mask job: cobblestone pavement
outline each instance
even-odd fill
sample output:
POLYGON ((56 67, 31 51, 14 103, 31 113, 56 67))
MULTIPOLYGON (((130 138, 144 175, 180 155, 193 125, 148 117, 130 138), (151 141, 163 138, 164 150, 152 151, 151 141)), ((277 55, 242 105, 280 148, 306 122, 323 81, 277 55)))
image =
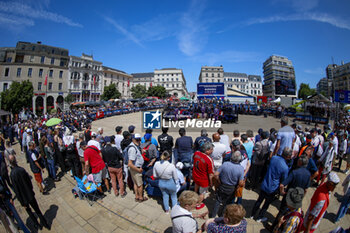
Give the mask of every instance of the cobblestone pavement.
MULTIPOLYGON (((96 202, 92 207, 84 200, 75 199, 72 194, 71 190, 75 186, 75 182, 69 174, 65 174, 60 182, 56 182, 56 187, 51 189, 50 195, 44 196, 40 194, 33 180, 33 184, 38 202, 41 210, 52 225, 51 232, 72 232, 76 233, 81 232, 171 232, 171 223, 170 216, 163 212, 161 198, 151 198, 147 201, 143 203, 136 203, 132 192, 127 189, 128 195, 123 199, 107 193, 107 196, 101 201, 96 202)), ((141 133, 141 113, 132 114, 112 117, 93 122, 93 129, 95 132, 98 127, 103 127, 106 135, 111 135, 115 133, 114 129, 117 125, 121 125, 126 129, 128 125, 133 124, 137 127, 135 132, 141 133)), ((239 123, 232 126, 223 125, 228 135, 232 137, 232 131, 228 127, 233 127, 243 131, 250 129, 256 132, 258 128, 268 129, 272 127, 279 129, 279 120, 271 117, 266 118, 254 116, 240 116, 239 123)), ((329 232, 337 226, 332 221, 336 214, 340 203, 337 199, 343 195, 341 185, 338 185, 335 191, 335 195, 332 195, 328 212, 325 216, 316 232, 329 232)), ((256 192, 248 190, 244 190, 243 195, 243 205, 249 214, 258 196, 256 192)), ((262 224, 248 218, 248 232, 266 232, 262 224)), ((23 220, 27 222, 32 231, 36 232, 24 209, 20 206, 18 201, 14 202, 23 220)), ((268 209, 267 216, 270 222, 277 213, 279 204, 279 201, 275 201, 268 209)), ((24 155, 20 153, 19 146, 17 143, 15 146, 17 153, 20 166, 22 166, 32 175, 28 166, 25 162, 24 155)), ((315 189, 310 187, 303 202, 303 209, 305 213, 315 189)), ((350 223, 350 218, 347 214, 338 225, 345 227, 349 227, 350 223)), ((211 195, 206 203, 209 208, 213 205, 213 199, 211 195)), ((199 136, 199 132, 192 132, 187 135, 195 137, 199 136)), ((345 175, 341 173, 340 178, 344 181, 345 175)), ((172 135, 177 138, 178 134, 173 131, 172 135)), ((0 232, 4 232, 4 228, 0 225, 0 232)), ((203 224, 204 220, 199 220, 199 224, 203 224)), ((46 232, 49 230, 44 229, 39 232, 46 232)), ((43 177, 48 176, 45 171, 43 177)))

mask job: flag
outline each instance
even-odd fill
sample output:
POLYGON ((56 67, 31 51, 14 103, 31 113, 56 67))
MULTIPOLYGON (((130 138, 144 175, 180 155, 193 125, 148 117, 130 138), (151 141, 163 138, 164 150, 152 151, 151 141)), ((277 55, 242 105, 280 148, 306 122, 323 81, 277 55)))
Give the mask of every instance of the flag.
POLYGON ((46 73, 44 85, 46 86, 47 84, 48 79, 48 75, 46 73))
POLYGON ((150 87, 152 87, 152 81, 150 84, 150 87))
POLYGON ((93 76, 93 83, 95 86, 96 82, 96 76, 93 76))
POLYGON ((128 78, 128 81, 127 86, 130 87, 130 80, 128 78))

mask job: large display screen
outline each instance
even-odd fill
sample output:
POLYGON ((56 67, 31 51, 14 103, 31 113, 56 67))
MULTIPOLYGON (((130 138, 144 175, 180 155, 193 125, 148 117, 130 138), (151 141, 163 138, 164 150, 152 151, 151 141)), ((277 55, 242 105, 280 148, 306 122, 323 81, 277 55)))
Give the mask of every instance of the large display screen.
POLYGON ((225 93, 224 83, 198 83, 197 86, 197 95, 224 95, 225 93))
POLYGON ((275 94, 278 95, 296 95, 296 89, 295 82, 292 80, 276 80, 275 83, 275 94))

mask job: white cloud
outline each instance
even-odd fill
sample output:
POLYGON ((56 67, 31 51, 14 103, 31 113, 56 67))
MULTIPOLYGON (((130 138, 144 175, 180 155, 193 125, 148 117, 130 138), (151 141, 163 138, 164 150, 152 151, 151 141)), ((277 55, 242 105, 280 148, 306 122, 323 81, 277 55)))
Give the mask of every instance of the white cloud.
POLYGON ((122 34, 127 38, 133 42, 141 47, 144 47, 140 41, 141 40, 137 39, 135 35, 120 25, 114 20, 113 19, 108 17, 104 17, 104 19, 114 27, 118 32, 122 34))
MULTIPOLYGON (((14 17, 25 17, 33 21, 33 19, 47 20, 52 21, 58 23, 62 23, 70 26, 77 27, 82 27, 82 25, 78 23, 74 22, 70 19, 66 17, 43 9, 43 7, 40 3, 39 7, 40 9, 36 9, 24 3, 16 2, 0 2, 0 12, 4 13, 9 14, 14 17)), ((49 2, 48 1, 44 1, 44 5, 48 4, 49 2)), ((29 25, 27 26, 31 26, 33 25, 29 25)))
POLYGON ((296 13, 298 14, 284 15, 278 15, 260 18, 254 18, 247 21, 242 24, 246 26, 257 24, 270 23, 278 22, 297 21, 314 21, 318 22, 327 23, 333 26, 344 29, 350 30, 350 21, 324 13, 296 13))
POLYGON ((176 30, 178 14, 177 13, 174 13, 170 14, 161 14, 141 24, 134 25, 131 27, 131 31, 135 34, 140 41, 157 41, 162 40, 166 38, 171 37, 176 35, 176 30))
POLYGON ((318 75, 325 75, 325 70, 323 68, 319 67, 316 68, 306 69, 305 68, 304 73, 318 75))
POLYGON ((207 65, 217 65, 221 63, 227 62, 231 63, 248 62, 252 62, 261 61, 262 59, 260 54, 255 52, 246 52, 242 51, 228 50, 230 51, 226 51, 215 53, 207 53, 192 57, 191 59, 197 62, 204 63, 207 65))
POLYGON ((203 46, 207 42, 208 36, 207 29, 203 20, 201 20, 202 14, 206 6, 205 1, 197 0, 192 0, 189 9, 184 13, 180 19, 181 29, 177 36, 178 40, 178 45, 181 52, 188 56, 193 56, 202 50, 203 46))
POLYGON ((19 17, 15 17, 10 15, 0 13, 0 25, 5 26, 5 25, 20 26, 34 26, 35 24, 33 20, 26 18, 19 17))

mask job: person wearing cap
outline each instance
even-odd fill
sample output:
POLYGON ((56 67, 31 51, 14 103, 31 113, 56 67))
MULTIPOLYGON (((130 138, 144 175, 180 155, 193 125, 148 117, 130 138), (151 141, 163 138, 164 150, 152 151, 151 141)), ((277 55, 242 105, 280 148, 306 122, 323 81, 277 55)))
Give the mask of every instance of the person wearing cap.
POLYGON ((263 201, 265 200, 264 204, 258 215, 257 222, 263 222, 268 219, 264 216, 269 206, 276 198, 276 194, 278 194, 279 190, 280 183, 284 181, 287 178, 289 170, 287 163, 291 158, 292 154, 292 149, 285 147, 282 156, 273 156, 270 161, 270 166, 269 164, 268 170, 261 185, 261 188, 258 199, 255 203, 251 213, 251 217, 254 217, 263 201))
POLYGON ((96 140, 97 134, 94 132, 92 132, 91 135, 91 140, 89 140, 87 144, 88 146, 92 146, 92 145, 98 148, 98 150, 101 150, 101 146, 99 142, 96 140))
POLYGON ((205 143, 206 142, 212 142, 212 141, 208 136, 207 130, 206 129, 202 129, 201 132, 201 136, 196 138, 194 143, 194 147, 195 151, 199 150, 201 144, 205 143))
POLYGON ((141 141, 140 146, 142 154, 142 155, 144 159, 143 169, 146 171, 151 167, 153 166, 157 158, 158 154, 158 152, 156 146, 151 142, 152 136, 152 134, 146 133, 144 136, 145 141, 146 142, 142 143, 142 138, 141 141))
POLYGON ((122 169, 123 161, 123 157, 119 150, 111 145, 111 137, 105 137, 105 141, 106 145, 101 151, 103 160, 107 165, 111 180, 112 186, 115 196, 119 196, 120 193, 122 198, 123 198, 127 195, 124 189, 123 174, 123 167, 122 169), (119 190, 118 192, 116 180, 117 181, 118 181, 119 190))
MULTIPOLYGON (((152 137, 152 134, 153 130, 151 129, 146 129, 146 133, 141 139, 141 143, 145 143, 146 142, 145 135, 147 134, 151 134, 152 137)), ((157 138, 151 137, 151 143, 156 146, 156 148, 158 147, 158 143, 156 139, 157 138)))
POLYGON ((148 200, 148 198, 143 196, 143 179, 142 175, 143 169, 142 169, 144 162, 143 156, 142 156, 140 148, 139 148, 141 140, 141 135, 139 134, 134 134, 133 137, 132 142, 131 142, 127 151, 128 155, 128 165, 130 173, 132 179, 134 184, 135 200, 137 202, 142 202, 148 200))
POLYGON ((176 166, 176 170, 178 178, 175 182, 176 184, 176 190, 177 194, 182 194, 180 193, 186 189, 186 183, 185 178, 182 172, 180 171, 182 170, 184 166, 182 162, 177 162, 175 168, 176 166))
POLYGON ((128 128, 129 133, 133 136, 135 128, 137 128, 133 125, 130 125, 128 128))
POLYGON ((223 159, 225 158, 227 151, 227 147, 222 143, 220 143, 220 136, 218 133, 214 133, 212 136, 213 140, 213 146, 214 146, 212 154, 210 155, 213 160, 214 164, 214 169, 216 172, 223 163, 223 159))
POLYGON ((277 226, 273 229, 273 233, 282 232, 287 232, 291 233, 298 232, 301 228, 301 219, 303 218, 302 203, 303 198, 305 193, 303 188, 298 187, 294 188, 290 188, 287 193, 286 196, 286 204, 288 208, 288 212, 278 220, 277 226))
POLYGON ((334 191, 335 188, 340 181, 340 180, 336 173, 332 172, 331 171, 328 175, 328 181, 318 187, 312 196, 310 205, 306 213, 304 220, 303 229, 305 233, 314 232, 317 228, 325 213, 325 212, 329 205, 330 201, 330 193, 334 191))
POLYGON ((277 136, 277 140, 276 145, 274 151, 272 155, 282 155, 282 153, 286 147, 291 148, 293 148, 295 141, 295 133, 293 129, 293 128, 288 125, 288 117, 285 116, 281 118, 281 127, 278 131, 277 136))
MULTIPOLYGON (((98 184, 102 183, 103 180, 108 190, 110 189, 109 186, 108 178, 109 178, 105 163, 102 158, 101 152, 100 151, 96 146, 92 145, 86 145, 85 142, 81 142, 80 146, 84 151, 85 169, 84 175, 88 175, 89 171, 90 166, 91 167, 91 171, 94 179, 94 182, 98 184)), ((102 187, 98 186, 98 190, 103 194, 102 187)))
POLYGON ((117 148, 119 151, 120 152, 122 153, 121 144, 121 142, 123 139, 124 138, 122 134, 122 128, 124 127, 120 126, 117 126, 115 129, 116 133, 115 138, 115 144, 117 148))
POLYGON ((242 159, 241 151, 234 151, 231 157, 231 161, 224 162, 215 173, 215 177, 219 182, 219 186, 216 193, 216 200, 215 204, 211 213, 211 217, 215 217, 219 210, 220 205, 222 204, 224 210, 226 205, 232 202, 234 197, 234 193, 237 187, 243 187, 244 183, 244 170, 240 163, 242 159))

